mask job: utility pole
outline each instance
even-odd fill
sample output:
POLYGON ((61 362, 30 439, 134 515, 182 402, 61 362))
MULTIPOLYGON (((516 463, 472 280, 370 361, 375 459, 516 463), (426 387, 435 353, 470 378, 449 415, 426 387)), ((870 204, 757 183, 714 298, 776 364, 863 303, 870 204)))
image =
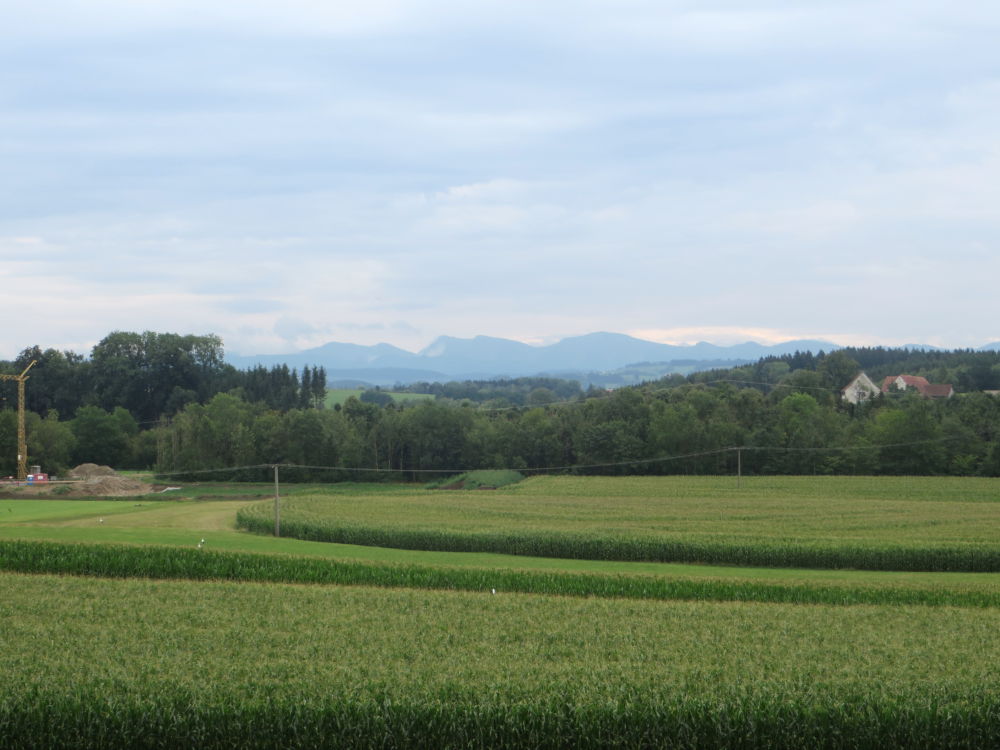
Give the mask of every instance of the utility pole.
POLYGON ((28 378, 27 373, 37 362, 33 359, 20 375, 14 375, 0 374, 0 380, 16 381, 18 385, 17 444, 18 453, 17 460, 17 481, 25 481, 27 477, 27 452, 25 418, 25 382, 28 378))
POLYGON ((280 509, 279 486, 279 468, 278 464, 273 464, 274 478, 274 485, 275 489, 274 502, 274 533, 275 537, 280 537, 280 509))

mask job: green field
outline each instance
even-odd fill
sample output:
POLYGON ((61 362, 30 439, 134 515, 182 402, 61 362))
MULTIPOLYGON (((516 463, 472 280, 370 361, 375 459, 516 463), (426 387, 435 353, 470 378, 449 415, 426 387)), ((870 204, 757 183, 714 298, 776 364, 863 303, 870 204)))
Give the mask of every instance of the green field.
MULTIPOLYGON (((740 481, 724 477, 651 477, 605 478, 537 477, 490 492, 433 493, 401 487, 371 495, 359 488, 296 496, 285 505, 285 534, 305 539, 415 549, 518 554, 600 560, 681 562, 797 567, 943 571, 1000 572, 1000 488, 995 480, 967 478, 752 477, 740 481)), ((266 504, 242 510, 239 524, 250 530, 268 531, 272 522, 266 504)))
POLYGON ((534 596, 244 584, 89 580, 4 575, 0 623, 6 642, 1 654, 0 719, 7 747, 56 746, 73 731, 71 746, 138 744, 148 746, 417 747, 546 747, 663 746, 674 740, 686 747, 899 747, 988 746, 1000 740, 996 715, 1000 621, 996 609, 957 612, 949 608, 890 608, 647 602, 534 596))
MULTIPOLYGON (((926 572, 693 565, 347 545, 246 533, 235 526, 240 508, 273 523, 273 501, 256 501, 269 487, 205 484, 183 488, 170 500, 158 495, 116 500, 0 500, 0 636, 6 646, 0 654, 0 732, 4 747, 179 746, 226 747, 651 747, 989 747, 1000 742, 1000 573, 926 572)), ((757 546, 791 541, 839 545, 991 548, 1000 502, 994 480, 830 478, 711 478, 566 478, 535 478, 497 491, 426 490, 416 486, 356 485, 290 487, 282 502, 282 528, 294 527, 296 513, 349 518, 355 528, 367 524, 466 535, 482 527, 512 536, 566 534, 575 539, 606 536, 625 543, 645 535, 752 539, 757 546)))

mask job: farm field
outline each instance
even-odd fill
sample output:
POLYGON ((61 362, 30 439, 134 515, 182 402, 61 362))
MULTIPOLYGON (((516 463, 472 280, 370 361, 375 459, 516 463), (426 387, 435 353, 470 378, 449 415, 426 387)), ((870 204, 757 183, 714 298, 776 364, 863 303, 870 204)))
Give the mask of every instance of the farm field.
MULTIPOLYGON (((596 595, 603 593, 642 598, 838 602, 930 602, 992 606, 1000 601, 1000 575, 959 573, 890 572, 768 568, 558 559, 483 553, 463 553, 397 549, 316 542, 246 533, 235 530, 235 516, 246 501, 167 501, 130 498, 126 500, 64 501, 28 500, 0 501, 0 567, 33 572, 85 572, 101 569, 125 576, 135 566, 152 575, 157 573, 151 550, 169 555, 173 566, 160 577, 193 577, 221 579, 230 575, 225 566, 200 566, 218 552, 229 563, 238 554, 290 557, 295 563, 279 572, 249 573, 251 569, 269 568, 258 558, 240 558, 241 575, 247 580, 330 581, 404 586, 419 578, 422 587, 482 590, 498 586, 505 590, 596 595), (15 544, 36 541, 30 549, 44 550, 40 542, 67 545, 37 561, 14 566, 15 544), (323 559, 355 564, 333 575, 323 559), (176 567, 197 550, 198 569, 176 567), (86 543, 87 557, 80 560, 81 544, 86 543), (317 564, 321 573, 302 571, 317 564), (64 566, 54 568, 51 560, 59 560, 64 566)), ((376 486, 373 492, 393 492, 392 487, 376 486)), ((226 493, 220 488, 209 493, 214 496, 226 493)))
MULTIPOLYGON (((601 560, 713 563, 789 567, 907 570, 1000 571, 1000 489, 992 479, 868 477, 751 477, 740 481, 724 477, 645 477, 611 478, 537 477, 490 492, 430 492, 401 488, 369 495, 361 487, 295 496, 286 504, 283 521, 286 535, 313 540, 442 551, 490 552, 601 560)), ((267 503, 241 510, 238 523, 245 529, 267 532, 273 524, 267 503)))
POLYGON ((64 742, 69 728, 77 746, 131 744, 189 746, 318 746, 333 733, 339 746, 633 746, 679 742, 682 746, 859 747, 989 746, 999 739, 995 712, 1000 680, 993 666, 1000 657, 1000 617, 995 609, 849 607, 657 602, 359 588, 105 580, 0 574, 5 595, 0 612, 6 647, 1 654, 0 719, 7 747, 54 746, 64 742))
MULTIPOLYGON (((206 484, 180 490, 176 500, 153 495, 112 500, 0 500, 0 635, 8 646, 0 656, 0 730, 6 747, 198 744, 203 747, 316 747, 332 740, 340 747, 544 747, 575 746, 790 747, 986 747, 1000 742, 1000 573, 857 570, 636 562, 346 545, 248 533, 235 527, 241 508, 273 522, 273 502, 257 499, 268 487, 206 484)), ((393 523, 465 531, 474 515, 518 534, 537 529, 591 537, 610 523, 618 540, 642 534, 707 535, 721 516, 719 537, 735 536, 741 522, 750 540, 865 538, 870 544, 959 545, 989 550, 999 496, 991 480, 819 478, 715 478, 539 478, 496 491, 436 491, 389 485, 288 486, 282 501, 282 528, 294 526, 296 506, 332 508, 359 523, 388 515, 393 523), (882 534, 859 532, 865 506, 882 534), (977 512, 978 530, 958 517, 977 512)))

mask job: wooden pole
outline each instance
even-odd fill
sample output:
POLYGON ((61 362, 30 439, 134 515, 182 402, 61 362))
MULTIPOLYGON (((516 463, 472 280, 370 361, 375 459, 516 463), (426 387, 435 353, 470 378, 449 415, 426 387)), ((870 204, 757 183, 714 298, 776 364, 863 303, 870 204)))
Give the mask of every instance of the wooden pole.
POLYGON ((280 506, 279 483, 279 468, 277 464, 273 465, 274 477, 274 515, 274 534, 276 537, 280 537, 280 506))

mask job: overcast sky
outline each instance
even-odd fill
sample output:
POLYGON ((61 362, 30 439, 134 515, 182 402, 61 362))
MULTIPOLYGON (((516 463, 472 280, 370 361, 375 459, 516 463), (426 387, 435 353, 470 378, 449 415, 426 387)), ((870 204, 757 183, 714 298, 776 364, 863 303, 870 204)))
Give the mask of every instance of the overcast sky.
POLYGON ((218 333, 231 353, 289 352, 331 341, 389 342, 414 351, 440 335, 492 335, 539 343, 593 331, 616 331, 670 343, 763 341, 816 336, 839 343, 975 346, 1000 339, 1000 8, 995 0, 925 1, 502 0, 333 2, 329 0, 41 0, 7 5, 0 31, 0 359, 34 344, 83 352, 112 330, 218 333))

